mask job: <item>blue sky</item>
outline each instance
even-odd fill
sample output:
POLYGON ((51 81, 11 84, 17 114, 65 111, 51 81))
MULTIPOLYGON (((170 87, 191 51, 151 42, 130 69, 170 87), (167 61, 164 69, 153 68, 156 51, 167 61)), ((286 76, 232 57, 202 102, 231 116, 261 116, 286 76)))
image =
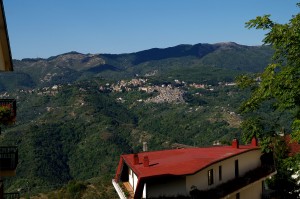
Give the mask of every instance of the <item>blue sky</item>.
POLYGON ((83 53, 130 53, 157 47, 162 48, 174 46, 181 44, 214 43, 231 41, 246 45, 260 45, 265 33, 260 30, 249 30, 245 28, 245 22, 260 15, 271 14, 273 20, 279 23, 287 23, 293 14, 297 14, 299 10, 296 6, 297 0, 170 0, 4 0, 4 5, 13 59, 48 57, 72 51, 77 51, 83 53))

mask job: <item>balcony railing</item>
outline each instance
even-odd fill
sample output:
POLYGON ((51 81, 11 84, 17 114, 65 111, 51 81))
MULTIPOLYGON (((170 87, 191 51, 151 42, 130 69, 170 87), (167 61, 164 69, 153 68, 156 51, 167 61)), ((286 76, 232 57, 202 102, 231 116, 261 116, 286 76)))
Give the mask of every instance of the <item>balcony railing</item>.
POLYGON ((15 170, 17 166, 18 162, 18 148, 13 146, 8 146, 6 147, 0 147, 0 171, 11 170, 15 170))
POLYGON ((192 198, 206 198, 217 199, 222 198, 241 189, 242 188, 255 182, 273 175, 276 174, 276 170, 274 166, 275 165, 267 165, 269 166, 264 165, 246 173, 245 175, 229 181, 225 183, 220 185, 215 188, 203 191, 201 190, 195 189, 190 192, 192 198))
POLYGON ((120 198, 121 199, 127 199, 127 198, 121 187, 119 185, 115 180, 114 178, 112 181, 112 183, 120 198))
POLYGON ((4 193, 4 199, 20 199, 20 194, 17 192, 13 193, 4 193))

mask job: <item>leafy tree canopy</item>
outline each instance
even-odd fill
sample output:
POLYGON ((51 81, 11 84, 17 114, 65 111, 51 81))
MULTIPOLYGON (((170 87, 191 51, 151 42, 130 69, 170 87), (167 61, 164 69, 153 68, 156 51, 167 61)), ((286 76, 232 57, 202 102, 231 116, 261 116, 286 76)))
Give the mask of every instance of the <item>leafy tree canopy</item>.
MULTIPOLYGON (((271 45, 274 50, 272 61, 258 77, 248 76, 240 76, 237 81, 242 87, 252 87, 252 95, 241 107, 242 112, 250 112, 259 108, 266 101, 271 101, 273 106, 274 110, 286 111, 291 111, 293 114, 293 121, 292 126, 293 134, 293 138, 300 141, 300 12, 291 18, 286 24, 280 24, 275 22, 270 19, 270 15, 259 16, 247 22, 245 27, 260 29, 268 31, 263 41, 265 45, 271 45), (252 80, 256 77, 255 81, 252 80)), ((296 5, 300 8, 300 2, 296 5)))

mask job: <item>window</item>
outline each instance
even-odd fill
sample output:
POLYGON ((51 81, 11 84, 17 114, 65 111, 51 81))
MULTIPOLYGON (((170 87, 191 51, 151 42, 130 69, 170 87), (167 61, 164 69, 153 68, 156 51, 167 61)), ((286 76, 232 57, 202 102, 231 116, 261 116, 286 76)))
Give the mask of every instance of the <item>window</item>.
POLYGON ((208 185, 212 185, 214 182, 213 169, 209 169, 211 170, 208 170, 208 185))
POLYGON ((236 195, 236 199, 240 199, 240 193, 237 193, 236 195))
POLYGON ((222 166, 219 166, 219 181, 222 181, 222 166))
POLYGON ((235 177, 238 178, 239 176, 239 165, 238 160, 235 160, 235 177))

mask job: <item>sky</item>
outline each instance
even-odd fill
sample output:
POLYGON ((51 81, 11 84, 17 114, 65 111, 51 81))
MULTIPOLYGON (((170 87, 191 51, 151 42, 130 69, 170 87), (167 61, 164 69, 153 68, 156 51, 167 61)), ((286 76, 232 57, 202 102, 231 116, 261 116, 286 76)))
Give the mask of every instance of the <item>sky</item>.
POLYGON ((296 4, 299 0, 170 0, 3 0, 12 54, 13 59, 32 58, 46 58, 72 51, 95 54, 100 53, 109 53, 113 54, 130 53, 153 48, 163 48, 175 46, 181 44, 214 43, 230 41, 245 45, 261 45, 266 31, 245 28, 245 22, 256 17, 271 13, 271 19, 278 23, 287 23, 292 16, 300 12, 296 4))

